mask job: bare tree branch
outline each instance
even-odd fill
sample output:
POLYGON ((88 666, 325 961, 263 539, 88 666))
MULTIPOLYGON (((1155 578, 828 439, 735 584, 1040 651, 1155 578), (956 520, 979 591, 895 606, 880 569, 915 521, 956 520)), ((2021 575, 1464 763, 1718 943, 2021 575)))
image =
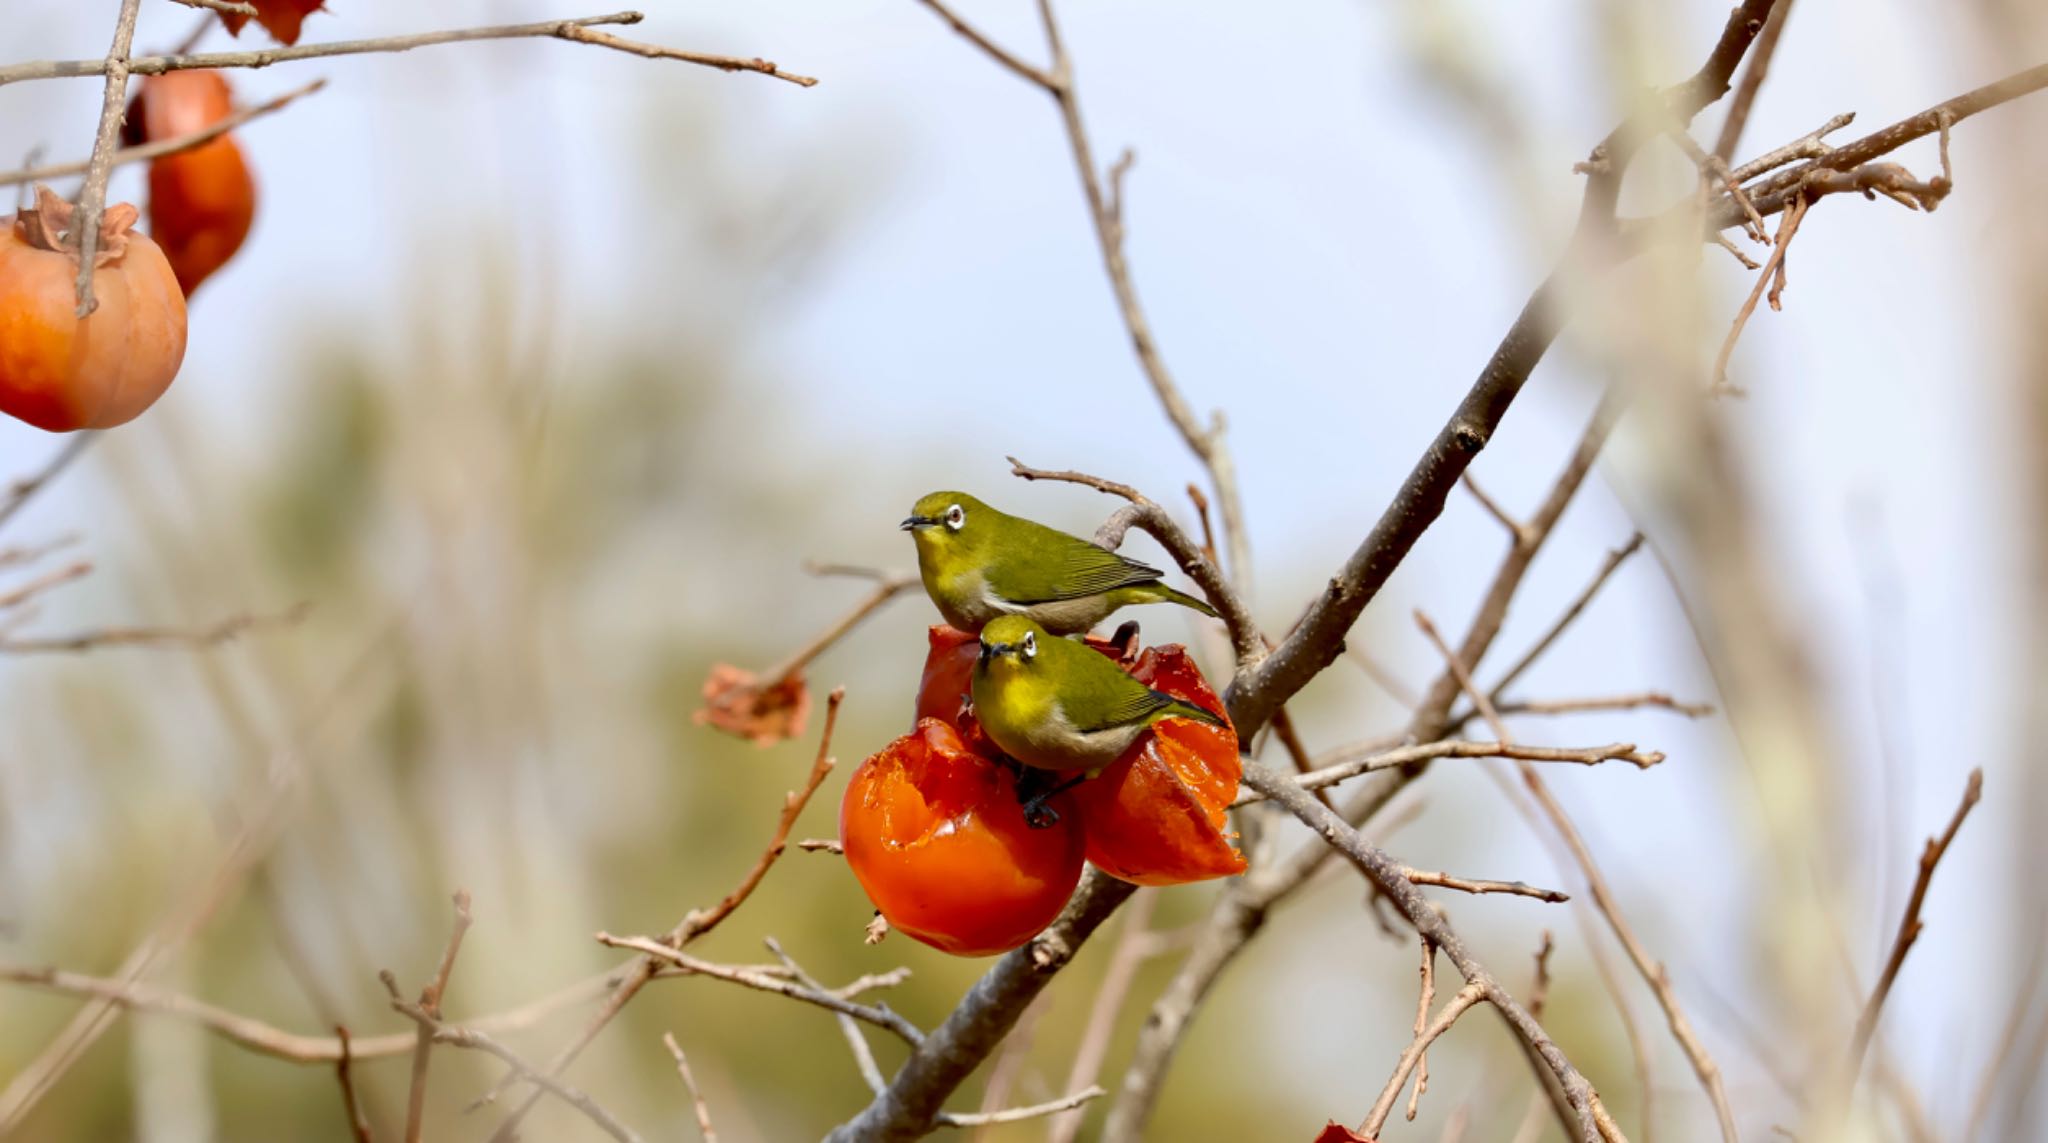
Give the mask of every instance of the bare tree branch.
MULTIPOLYGON (((804 86, 816 84, 815 78, 787 73, 765 60, 682 52, 607 35, 592 37, 588 30, 594 26, 638 24, 645 17, 637 11, 623 11, 605 15, 525 24, 459 29, 380 38, 234 52, 138 57, 126 61, 125 75, 151 75, 183 69, 260 68, 291 61, 368 53, 392 53, 446 44, 517 38, 548 38, 587 43, 652 58, 670 58, 731 71, 757 72, 804 86)), ((107 75, 116 69, 110 59, 69 61, 37 61, 0 67, 0 86, 22 81, 107 75)))
MULTIPOLYGON (((182 135, 115 150, 108 160, 109 167, 154 160, 193 149, 257 119, 280 110, 300 98, 322 90, 327 82, 323 77, 259 104, 239 109, 204 128, 182 135)), ((0 175, 0 186, 43 182, 87 173, 91 165, 89 160, 19 170, 0 175)))
POLYGON ((1919 860, 1916 879, 1886 962, 1857 1022, 1849 1050, 1844 1085, 1852 1090, 1884 1005, 1907 956, 1924 927, 1920 915, 1934 872, 1968 815, 1981 799, 1983 780, 1981 767, 1972 770, 1960 802, 1947 827, 1940 835, 1928 839, 1919 860))

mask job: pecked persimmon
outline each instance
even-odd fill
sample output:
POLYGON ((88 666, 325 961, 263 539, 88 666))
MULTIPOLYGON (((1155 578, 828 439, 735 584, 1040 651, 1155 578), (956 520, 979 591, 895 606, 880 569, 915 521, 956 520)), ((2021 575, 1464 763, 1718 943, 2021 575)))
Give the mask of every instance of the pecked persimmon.
POLYGON ((840 835, 848 863, 870 900, 895 929, 940 950, 962 956, 990 956, 1025 944, 1059 914, 1078 882, 1084 858, 1079 816, 1063 794, 1053 801, 1059 819, 1043 829, 1027 825, 1011 771, 968 750, 952 725, 935 718, 922 718, 913 733, 894 740, 865 761, 850 781, 841 805, 840 835))
MULTIPOLYGON (((1242 771, 1235 730, 1176 718, 1156 725, 1096 776, 1074 787, 1090 862, 1109 875, 1141 885, 1169 885, 1242 873, 1246 860, 1231 844, 1226 812, 1236 796, 1242 771)), ((1212 711, 1223 707, 1182 645, 1147 648, 1125 670, 1153 689, 1212 711)))
MULTIPOLYGON (((249 234, 255 210, 256 189, 251 170, 232 133, 221 135, 198 146, 153 160, 148 173, 151 233, 164 250, 187 297, 235 254, 249 234)), ((128 141, 132 144, 165 140, 197 132, 229 116, 233 109, 232 92, 225 78, 217 70, 174 70, 145 80, 128 109, 128 141)))
POLYGON ((186 344, 186 304, 170 265, 156 244, 133 228, 139 212, 130 204, 111 205, 103 213, 91 283, 98 308, 83 320, 76 316, 75 284, 79 269, 79 236, 71 232, 75 207, 45 186, 36 187, 37 205, 19 212, 12 227, 0 237, 0 411, 51 432, 107 428, 131 421, 162 395, 179 371, 186 344))

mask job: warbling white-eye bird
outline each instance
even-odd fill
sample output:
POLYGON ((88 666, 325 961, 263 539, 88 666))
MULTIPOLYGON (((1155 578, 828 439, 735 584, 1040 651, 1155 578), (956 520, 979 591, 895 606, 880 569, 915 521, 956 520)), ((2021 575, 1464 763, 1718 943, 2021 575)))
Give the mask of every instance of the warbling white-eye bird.
POLYGON ((1227 725, 1218 714, 1152 689, 1121 670, 1112 660, 1081 643, 1056 637, 1031 619, 1022 615, 998 617, 982 629, 980 654, 970 682, 974 713, 987 735, 1006 753, 1027 767, 1091 776, 1117 758, 1147 729, 1164 719, 1184 718, 1218 726, 1227 725))
POLYGON ((923 585, 948 625, 974 633, 1003 615, 1026 615, 1055 636, 1085 633, 1124 605, 1170 601, 1213 617, 1218 614, 1208 603, 1161 583, 1161 571, 1076 537, 1026 519, 1005 514, 964 493, 943 490, 921 498, 901 525, 915 540, 923 585))

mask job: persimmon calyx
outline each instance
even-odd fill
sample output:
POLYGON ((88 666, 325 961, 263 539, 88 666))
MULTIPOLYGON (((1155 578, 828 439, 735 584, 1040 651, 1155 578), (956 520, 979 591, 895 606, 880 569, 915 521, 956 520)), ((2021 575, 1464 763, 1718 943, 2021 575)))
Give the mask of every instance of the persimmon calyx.
MULTIPOLYGON (((73 232, 73 222, 77 207, 44 184, 35 187, 36 205, 17 212, 14 229, 21 240, 38 249, 68 253, 76 260, 80 245, 79 236, 73 232)), ((107 207, 102 214, 99 243, 94 258, 95 269, 118 261, 125 255, 129 236, 140 214, 133 204, 119 203, 107 207)))

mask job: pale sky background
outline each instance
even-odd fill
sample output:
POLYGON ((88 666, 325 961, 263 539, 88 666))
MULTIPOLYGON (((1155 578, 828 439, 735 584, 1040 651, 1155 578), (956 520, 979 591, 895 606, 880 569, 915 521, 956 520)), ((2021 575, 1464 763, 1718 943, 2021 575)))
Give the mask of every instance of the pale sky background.
MULTIPOLYGON (((241 133, 262 174, 263 206, 249 247, 198 299, 187 366, 164 406, 224 451, 264 455, 295 388, 269 384, 296 347, 291 311, 368 315, 361 336, 416 304, 418 252, 494 234, 529 298, 552 292, 604 322, 568 332, 559 384, 573 387, 576 347, 668 322, 660 280, 616 221, 663 208, 663 177, 722 180, 795 205, 848 198, 835 249, 808 265, 791 322, 759 349, 766 389, 734 423, 736 454, 768 467, 820 440, 858 440, 886 463, 887 502, 845 504, 840 545, 741 574, 786 575, 806 555, 901 566, 900 503, 942 484, 1079 527, 1108 508, 1085 492, 1011 481, 1003 455, 1123 478, 1172 503, 1196 471, 1130 358, 1050 101, 992 65, 912 0, 652 4, 637 39, 771 59, 825 81, 812 89, 543 41, 314 62, 238 77, 245 101, 328 75, 330 89, 241 133), (935 435, 948 443, 943 471, 916 462, 935 435), (563 239, 568 216, 594 219, 581 246, 563 239), (679 144, 653 128, 701 125, 679 144)), ((1407 4, 1255 4, 1067 3, 1064 23, 1098 157, 1139 149, 1128 187, 1129 254, 1166 358, 1197 409, 1226 408, 1257 558, 1259 616, 1280 629, 1364 533, 1526 297, 1570 223, 1579 183, 1569 167, 1612 124, 1594 4, 1463 3, 1456 8, 1535 129, 1527 144, 1546 182, 1517 202, 1466 121, 1404 62, 1407 4)), ((1854 948, 1869 979, 1922 838, 1948 817, 1970 765, 1985 765, 1993 794, 1942 870, 1923 936, 1885 1020, 1889 1039, 1939 1117, 1959 1115, 1997 1024, 1978 982, 2004 966, 1973 948, 1971 929, 1996 917, 2016 824, 1995 793, 2012 774, 2009 672, 2021 658, 2005 616, 2020 579, 2008 487, 2009 315, 1975 278, 2011 205, 1972 191, 1972 167, 1998 158, 1979 122, 1955 134, 1959 191, 1932 217, 1883 203, 1829 202, 1801 231, 1785 313, 1759 312, 1734 362, 1753 395, 1736 420, 1791 596, 1819 636, 1834 726, 1872 785, 1840 796, 1882 804, 1876 726, 1889 723, 1907 778, 1895 834, 1868 839, 1877 898, 1849 903, 1854 948)), ((1520 727, 1531 739, 1575 745, 1626 739, 1669 752, 1663 769, 1552 774, 1715 1048, 1739 1058, 1742 1044, 1700 992, 1742 995, 1744 932, 1716 860, 1739 844, 1748 788, 1721 723, 1632 715, 1520 727), (1684 872, 1683 883, 1645 881, 1642 867, 1684 872)), ((1746 155, 1854 109, 1849 138, 1996 77, 1938 5, 1802 0, 1747 135, 1746 155)), ((1523 688, 1529 695, 1667 690, 1687 699, 1715 699, 1667 583, 1647 555, 1633 562, 1523 688)), ((1499 555, 1497 528, 1462 494, 1360 627, 1371 652, 1420 684, 1435 664, 1406 615, 1416 605, 1460 629, 1499 555)), ((1474 472, 1516 510, 1538 500, 1584 422, 1592 381, 1565 350, 1548 358, 1474 472)), ((1517 655, 1633 526, 1621 498, 1596 477, 1533 572, 1492 668, 1517 655)), ((1572 885, 1477 777, 1442 769, 1429 780, 1430 824, 1498 840, 1481 874, 1572 885)), ((574 5, 335 1, 348 18, 309 20, 310 40, 575 14, 574 5)), ((0 90, 0 157, 42 141, 66 159, 89 134, 91 108, 57 83, 0 90)), ((18 2, 4 6, 11 59, 101 53, 105 20, 18 2)), ((1321 743, 1389 730, 1392 708, 1341 666, 1318 683, 1321 743)), ((1322 949, 1303 949, 1315 1001, 1390 1020, 1409 983, 1355 982, 1322 949)), ((1726 8, 1694 0, 1665 32, 1664 81, 1691 72, 1726 8)), ((1523 903, 1455 902, 1463 921, 1520 950, 1549 919, 1523 903)), ((92 521, 107 490, 86 467, 33 510, 38 527, 92 521)), ((1044 57, 1029 3, 962 2, 984 28, 1028 58, 1044 57)), ((54 618, 171 621, 103 585, 54 618)), ((11 422, 0 426, 0 477, 32 468, 57 442, 11 422)), ((150 3, 139 45, 181 38, 190 12, 150 3)), ((1706 263, 1732 314, 1749 277, 1713 254, 1706 263)), ((1305 1088, 1355 1079, 1356 1060, 1310 1063, 1305 1088)), ((1428 865, 1428 825, 1408 829, 1395 848, 1428 865)), ((1901 158, 1927 174, 1934 148, 1916 143, 1901 158)), ((841 605, 833 598, 798 610, 821 622, 841 605)), ((89 547, 114 552, 121 538, 95 529, 89 547)), ((1675 1063, 1663 1085, 1691 1091, 1675 1063)))

